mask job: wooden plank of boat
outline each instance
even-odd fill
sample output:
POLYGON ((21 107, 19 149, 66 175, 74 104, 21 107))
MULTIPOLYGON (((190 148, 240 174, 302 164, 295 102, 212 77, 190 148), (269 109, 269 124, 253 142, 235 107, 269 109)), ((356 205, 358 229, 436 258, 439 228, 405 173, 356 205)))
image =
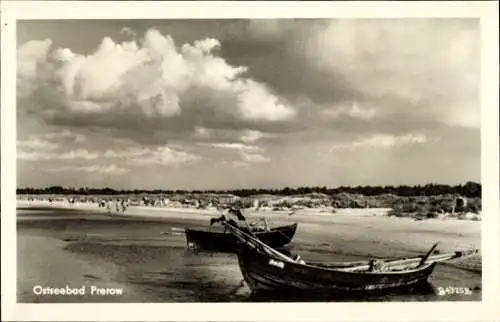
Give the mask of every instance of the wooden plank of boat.
POLYGON ((275 293, 286 296, 294 294, 329 294, 367 292, 380 292, 386 290, 416 286, 427 281, 428 276, 432 273, 436 263, 428 263, 422 267, 402 271, 368 272, 352 272, 333 269, 320 268, 311 264, 303 264, 276 259, 255 251, 245 246, 238 254, 238 260, 243 276, 253 293, 275 293))
MULTIPOLYGON (((424 262, 423 260, 426 256, 421 256, 410 258, 400 259, 389 261, 382 261, 382 263, 390 264, 391 267, 402 267, 415 265, 418 263, 420 267, 426 263, 439 262, 455 259, 462 257, 470 256, 478 253, 478 249, 463 251, 457 251, 448 253, 428 256, 424 262)), ((368 264, 364 264, 355 266, 343 268, 339 268, 340 270, 351 271, 360 271, 367 270, 370 265, 368 264)))
POLYGON ((241 244, 241 248, 238 254, 238 259, 241 271, 250 288, 254 293, 279 291, 283 294, 297 292, 324 292, 328 293, 343 292, 357 292, 390 290, 390 289, 411 287, 425 283, 438 261, 469 255, 478 251, 457 252, 432 256, 427 254, 423 256, 399 259, 383 262, 386 266, 380 270, 370 270, 370 265, 359 265, 352 267, 327 267, 306 263, 298 263, 291 258, 275 250, 236 227, 227 224, 230 231, 237 237, 241 244), (422 266, 421 264, 423 258, 427 258, 422 266))
MULTIPOLYGON (((236 243, 232 234, 228 232, 222 232, 186 228, 185 231, 188 248, 190 244, 196 248, 209 250, 230 251, 236 251, 236 243)), ((257 231, 253 233, 256 237, 275 247, 281 247, 289 243, 293 238, 298 226, 297 222, 289 225, 271 228, 267 231, 257 231)))

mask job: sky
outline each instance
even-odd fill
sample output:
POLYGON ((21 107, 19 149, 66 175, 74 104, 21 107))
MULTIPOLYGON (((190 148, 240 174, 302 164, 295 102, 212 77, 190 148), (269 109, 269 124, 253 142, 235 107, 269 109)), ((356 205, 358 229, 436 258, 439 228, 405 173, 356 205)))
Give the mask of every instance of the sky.
POLYGON ((17 27, 17 187, 68 186, 110 187, 121 189, 211 189, 270 188, 305 186, 410 185, 431 183, 454 184, 480 180, 480 105, 479 96, 480 54, 479 19, 337 19, 299 20, 277 19, 273 20, 102 20, 20 21, 17 27))

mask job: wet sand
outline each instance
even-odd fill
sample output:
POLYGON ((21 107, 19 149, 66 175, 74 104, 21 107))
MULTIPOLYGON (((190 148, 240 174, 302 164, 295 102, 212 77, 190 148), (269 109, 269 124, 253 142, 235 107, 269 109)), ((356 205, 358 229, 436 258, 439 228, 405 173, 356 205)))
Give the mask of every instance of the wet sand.
MULTIPOLYGON (((216 212, 187 209, 153 209, 132 207, 123 215, 107 214, 95 205, 75 205, 71 207, 59 204, 18 203, 17 221, 18 265, 18 302, 220 302, 275 301, 276 299, 252 298, 246 286, 241 287, 242 276, 235 255, 219 253, 194 253, 186 248, 185 236, 181 233, 184 227, 208 227, 208 220, 216 212), (36 295, 33 288, 37 285, 44 287, 58 287, 85 288, 85 295, 36 295), (91 287, 123 289, 122 295, 105 295, 91 294, 91 287)), ((454 220, 437 220, 419 221, 382 216, 380 210, 361 210, 329 214, 318 211, 299 212, 291 216, 283 213, 259 212, 245 212, 246 217, 266 216, 272 226, 298 221, 299 227, 290 249, 307 261, 326 261, 358 260, 370 257, 390 257, 418 255, 426 252, 435 242, 440 241, 438 249, 442 252, 481 247, 481 222, 454 220)), ((475 256, 467 259, 439 264, 430 278, 431 290, 406 294, 391 294, 377 297, 333 300, 366 301, 436 301, 481 300, 481 256, 475 256), (445 288, 450 286, 474 289, 471 295, 438 295, 439 286, 445 288)))

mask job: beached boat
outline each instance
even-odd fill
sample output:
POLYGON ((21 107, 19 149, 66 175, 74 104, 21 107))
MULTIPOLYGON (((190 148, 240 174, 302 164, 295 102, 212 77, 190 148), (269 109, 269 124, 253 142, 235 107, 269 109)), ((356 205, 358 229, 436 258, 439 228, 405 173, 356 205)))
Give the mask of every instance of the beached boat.
POLYGON ((470 255, 477 253, 477 250, 434 255, 436 244, 432 247, 427 254, 418 257, 376 261, 372 260, 359 262, 324 264, 305 263, 300 257, 292 258, 280 252, 245 232, 231 221, 222 223, 238 240, 238 257, 239 265, 245 281, 254 294, 270 293, 291 296, 298 293, 302 296, 306 294, 354 294, 358 293, 363 294, 380 292, 424 285, 438 262, 470 255))
MULTIPOLYGON (((185 230, 186 240, 189 246, 187 247, 205 250, 214 250, 224 252, 235 252, 237 249, 237 241, 231 233, 227 231, 215 231, 187 228, 185 230)), ((256 237, 268 245, 278 249, 291 242, 297 229, 297 223, 289 225, 271 228, 267 230, 260 228, 252 228, 251 231, 256 237)))

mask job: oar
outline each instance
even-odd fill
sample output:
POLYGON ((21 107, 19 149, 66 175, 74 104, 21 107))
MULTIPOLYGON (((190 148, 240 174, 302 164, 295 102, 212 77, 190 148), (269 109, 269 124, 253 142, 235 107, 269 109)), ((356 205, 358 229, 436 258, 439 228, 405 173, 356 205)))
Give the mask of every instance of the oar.
POLYGON ((420 266, 424 265, 427 260, 432 254, 436 248, 438 246, 439 242, 436 242, 431 248, 422 258, 418 266, 420 267, 420 266))
POLYGON ((250 239, 250 240, 266 250, 267 251, 280 258, 283 260, 290 262, 295 262, 293 259, 275 250, 264 243, 258 239, 246 233, 240 229, 235 227, 232 225, 225 222, 222 223, 226 226, 227 226, 234 235, 242 234, 245 238, 250 239))

